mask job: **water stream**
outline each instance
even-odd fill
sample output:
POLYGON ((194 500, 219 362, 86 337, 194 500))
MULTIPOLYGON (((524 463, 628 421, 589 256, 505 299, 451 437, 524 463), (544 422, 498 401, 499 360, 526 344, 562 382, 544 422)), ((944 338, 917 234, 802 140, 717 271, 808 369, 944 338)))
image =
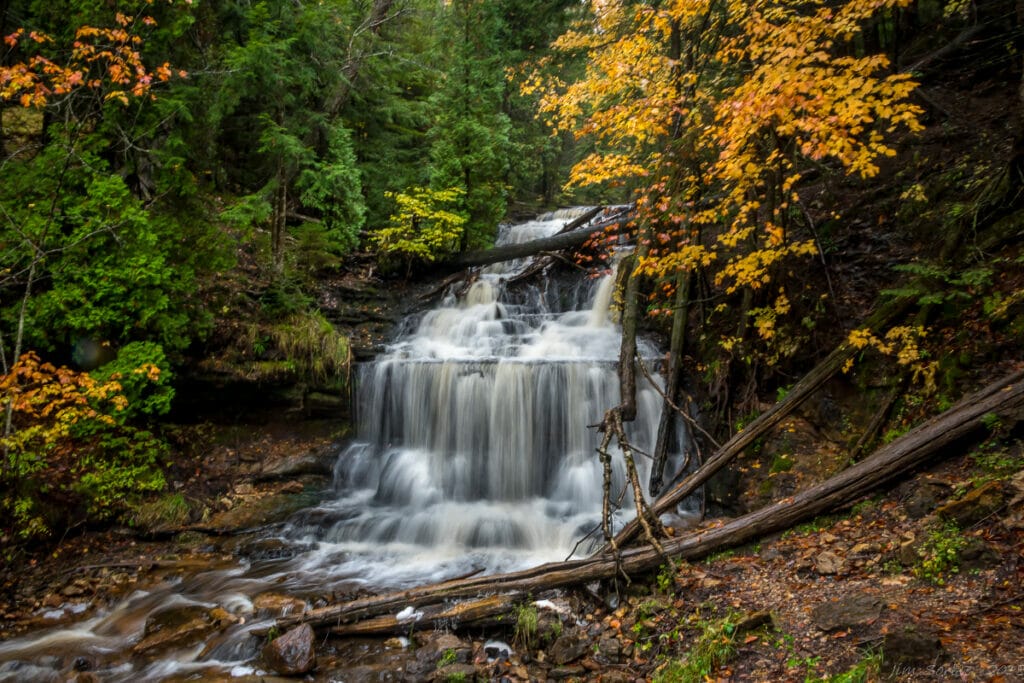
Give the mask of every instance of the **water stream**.
MULTIPOLYGON (((507 571, 586 554, 598 541, 603 477, 595 451, 600 435, 591 427, 619 400, 616 364, 621 330, 608 318, 613 277, 508 287, 506 281, 523 263, 487 268, 461 296, 450 293, 438 307, 407 321, 394 343, 377 360, 357 368, 358 438, 339 451, 332 495, 272 531, 277 540, 294 550, 281 559, 243 562, 137 592, 122 603, 95 611, 80 623, 0 644, 0 682, 67 667, 69 652, 91 657, 104 681, 161 680, 203 671, 250 673, 256 645, 246 633, 266 622, 253 618, 253 596, 269 590, 296 595, 344 593, 359 589, 386 590, 481 571, 507 571), (209 641, 149 659, 124 655, 140 640, 147 615, 175 604, 217 608, 249 618, 209 641)), ((629 427, 630 438, 640 451, 653 450, 660 408, 658 392, 641 380, 638 397, 640 419, 629 427)), ((504 230, 500 241, 522 241, 553 233, 575 214, 558 213, 504 230)), ((623 490, 623 466, 616 456, 616 496, 623 490)), ((624 495, 618 523, 630 517, 631 501, 624 495)), ((656 357, 655 348, 641 344, 641 356, 656 357)), ((647 461, 637 463, 646 482, 647 461)))

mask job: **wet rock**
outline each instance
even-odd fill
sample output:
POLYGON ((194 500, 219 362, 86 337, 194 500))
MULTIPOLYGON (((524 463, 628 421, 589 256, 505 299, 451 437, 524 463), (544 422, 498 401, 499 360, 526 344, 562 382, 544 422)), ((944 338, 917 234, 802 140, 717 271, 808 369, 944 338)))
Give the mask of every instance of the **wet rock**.
POLYGON ((547 652, 549 660, 557 667, 559 667, 580 658, 586 653, 588 647, 588 643, 578 632, 574 631, 565 634, 555 640, 547 652))
POLYGON ((825 575, 831 575, 840 573, 844 568, 845 562, 843 558, 831 551, 824 551, 816 556, 814 560, 814 569, 817 573, 825 575))
POLYGON ((286 483, 279 489, 279 493, 288 494, 295 494, 304 492, 305 487, 303 483, 299 481, 294 480, 286 483))
POLYGON ((332 476, 333 472, 333 466, 338 454, 328 449, 313 451, 286 456, 267 463, 257 477, 258 481, 283 480, 292 480, 304 475, 332 476))
POLYGON ((940 507, 935 511, 941 516, 955 521, 962 527, 966 527, 981 521, 1001 509, 1005 501, 1005 492, 1001 483, 997 481, 990 481, 969 492, 961 499, 952 501, 940 507))
POLYGON ((317 496, 305 492, 301 494, 277 494, 255 499, 234 501, 231 508, 213 515, 208 522, 209 528, 222 532, 232 532, 261 526, 282 521, 292 514, 315 503, 317 496))
POLYGON ((822 630, 828 631, 869 624, 880 616, 883 606, 883 602, 879 597, 865 594, 850 594, 834 602, 829 602, 819 605, 812 610, 811 617, 813 624, 822 630))
POLYGON ((79 597, 91 593, 93 589, 88 580, 84 579, 77 579, 70 584, 64 587, 61 592, 65 597, 79 597))
POLYGON ((253 600, 253 607, 259 617, 278 616, 286 616, 290 614, 303 613, 306 608, 306 602, 298 598, 282 594, 272 593, 263 593, 256 596, 253 600))
POLYGON ((550 679, 561 680, 580 677, 585 675, 585 669, 581 666, 575 665, 577 666, 559 666, 552 669, 548 674, 550 679))
POLYGON ((912 667, 924 665, 939 661, 943 655, 942 645, 938 638, 932 633, 920 629, 917 625, 911 624, 885 635, 881 647, 883 661, 882 666, 883 673, 891 672, 901 667, 912 667))
POLYGON ((425 634, 424 639, 420 644, 417 653, 417 658, 422 662, 434 667, 439 661, 446 660, 446 663, 469 663, 472 659, 472 648, 470 644, 451 633, 440 633, 425 634))
POLYGON ((622 643, 615 637, 608 636, 600 639, 598 646, 599 651, 598 656, 605 661, 611 663, 619 662, 622 655, 622 643))
POLYGON ((55 593, 49 593, 42 599, 42 607, 53 609, 61 606, 64 601, 62 597, 55 593))
POLYGON ((282 675, 300 675, 311 671, 316 665, 316 658, 314 646, 314 633, 312 627, 307 624, 302 624, 267 644, 262 651, 263 660, 268 668, 282 675))
POLYGON ((150 615, 146 622, 142 640, 134 646, 133 651, 138 654, 147 653, 170 647, 182 647, 197 642, 216 628, 216 623, 206 608, 198 605, 186 605, 167 608, 150 615))
POLYGON ((473 681, 476 677, 476 667, 470 664, 462 663, 453 663, 441 667, 437 669, 432 677, 433 681, 442 681, 458 680, 473 681))
POLYGON ((627 674, 620 671, 607 671, 602 674, 600 679, 601 683, 630 683, 633 679, 627 674))

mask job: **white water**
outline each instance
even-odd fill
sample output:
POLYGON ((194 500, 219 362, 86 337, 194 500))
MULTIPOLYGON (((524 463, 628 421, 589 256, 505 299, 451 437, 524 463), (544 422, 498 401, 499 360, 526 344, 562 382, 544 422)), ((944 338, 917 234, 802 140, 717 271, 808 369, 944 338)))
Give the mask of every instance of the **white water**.
MULTIPOLYGON (((206 573, 139 594, 76 625, 0 644, 0 681, 19 680, 35 665, 66 667, 69 651, 99 660, 104 681, 158 680, 204 670, 242 671, 256 652, 246 633, 259 622, 233 628, 204 656, 200 646, 144 662, 123 653, 140 639, 146 615, 172 604, 219 605, 240 616, 252 613, 251 597, 268 590, 299 595, 342 593, 358 588, 380 590, 429 582, 476 571, 507 571, 584 554, 598 541, 603 477, 596 451, 600 438, 593 426, 619 399, 616 367, 621 331, 609 319, 612 277, 561 287, 556 283, 509 293, 503 280, 515 270, 494 265, 460 297, 453 295, 410 325, 379 359, 359 368, 357 403, 360 419, 358 439, 342 451, 335 469, 335 496, 319 506, 300 513, 278 531, 279 539, 297 549, 294 557, 206 573)), ((628 428, 631 440, 641 452, 653 450, 660 408, 658 392, 641 381, 638 393, 639 420, 628 428)), ((560 214, 505 230, 502 241, 533 239, 557 231, 572 215, 560 214)), ((614 453, 616 497, 622 491, 624 466, 614 453)), ((617 523, 631 516, 632 501, 625 495, 617 523)), ((648 462, 638 461, 643 482, 647 479, 648 462)), ((641 355, 654 357, 654 349, 641 347, 641 355)), ((667 467, 673 473, 679 457, 667 467)))

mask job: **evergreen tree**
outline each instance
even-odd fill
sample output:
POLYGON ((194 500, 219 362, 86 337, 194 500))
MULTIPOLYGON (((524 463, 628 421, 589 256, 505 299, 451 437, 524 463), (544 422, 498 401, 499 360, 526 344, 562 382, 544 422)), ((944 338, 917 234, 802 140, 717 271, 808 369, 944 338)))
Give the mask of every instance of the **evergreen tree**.
POLYGON ((506 181, 509 167, 510 139, 510 122, 502 107, 504 72, 497 41, 502 25, 495 4, 474 0, 453 0, 448 6, 443 25, 443 41, 451 46, 449 60, 445 65, 445 77, 435 97, 438 108, 437 120, 431 132, 431 184, 435 189, 458 188, 463 192, 468 221, 460 247, 483 246, 493 241, 497 225, 506 213, 508 192, 506 181))

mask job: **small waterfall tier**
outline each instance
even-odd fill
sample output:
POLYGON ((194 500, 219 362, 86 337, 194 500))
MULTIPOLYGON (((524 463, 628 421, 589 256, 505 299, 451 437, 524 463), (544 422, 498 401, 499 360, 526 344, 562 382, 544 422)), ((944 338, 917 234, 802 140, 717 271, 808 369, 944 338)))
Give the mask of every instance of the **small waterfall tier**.
MULTIPOLYGON (((296 519, 287 535, 334 552, 314 554, 319 563, 330 556, 331 572, 368 577, 369 584, 402 585, 478 570, 510 570, 585 552, 601 539, 602 470, 596 451, 600 436, 593 427, 619 400, 617 361, 621 331, 608 317, 614 278, 610 275, 565 286, 550 282, 509 292, 504 283, 523 263, 489 267, 461 296, 450 295, 436 308, 406 323, 405 331, 377 360, 359 367, 357 385, 358 439, 341 454, 336 467, 337 498, 296 519)), ((644 453, 653 450, 661 402, 657 391, 641 379, 638 395, 639 420, 628 428, 633 444, 644 453)), ((498 243, 529 240, 555 233, 573 215, 563 213, 504 228, 498 243)), ((615 454, 615 496, 623 489, 623 463, 615 454)), ((629 516, 632 504, 627 495, 618 522, 629 516)), ((648 462, 637 462, 645 479, 648 462)), ((653 358, 654 349, 644 348, 641 354, 653 358)))

